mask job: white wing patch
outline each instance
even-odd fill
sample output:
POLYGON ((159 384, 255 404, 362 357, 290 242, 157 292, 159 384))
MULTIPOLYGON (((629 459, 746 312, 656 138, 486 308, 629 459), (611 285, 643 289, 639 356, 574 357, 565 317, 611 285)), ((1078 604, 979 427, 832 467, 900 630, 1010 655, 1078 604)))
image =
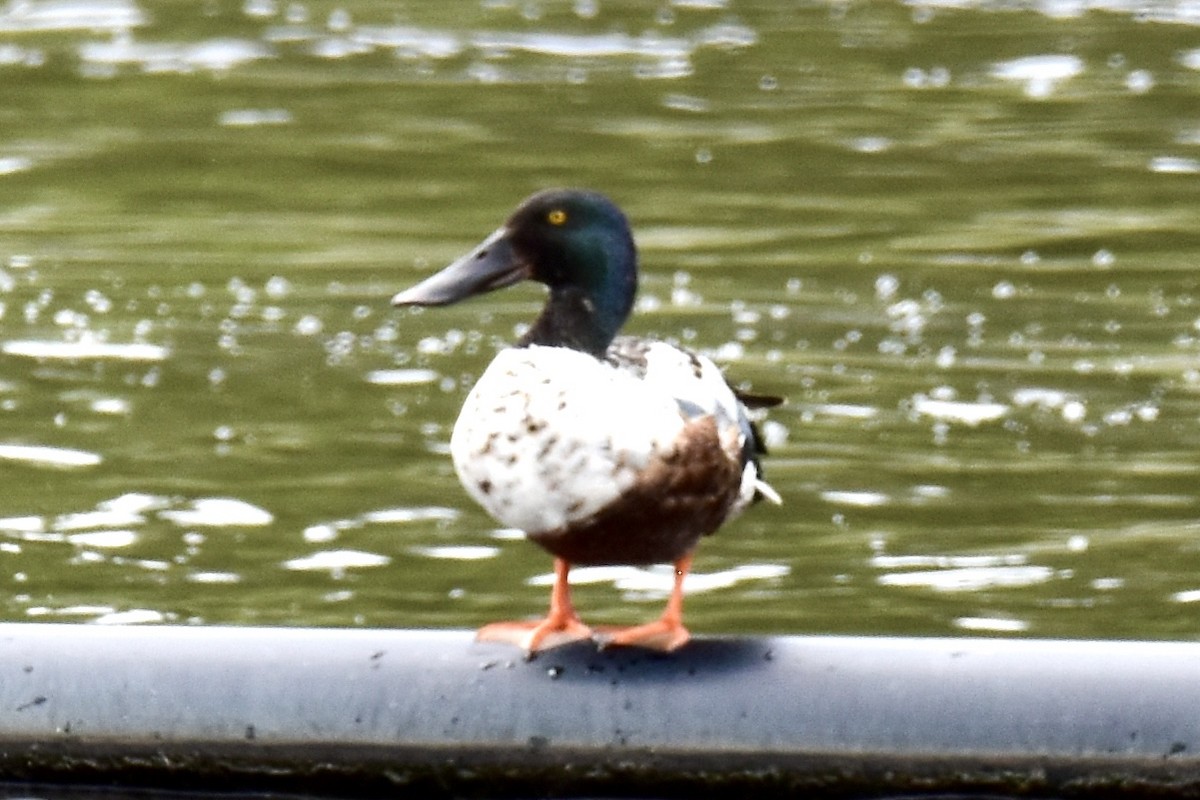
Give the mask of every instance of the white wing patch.
MULTIPOLYGON (((752 436, 750 419, 717 365, 706 357, 685 351, 663 342, 650 342, 645 345, 645 383, 675 397, 682 411, 690 416, 713 415, 725 450, 732 459, 740 459, 747 440, 752 436)), ((747 461, 744 467, 738 499, 731 512, 731 516, 740 512, 759 494, 776 505, 782 502, 775 490, 760 479, 759 471, 752 461, 747 461)))
POLYGON ((743 417, 740 404, 718 367, 708 358, 688 352, 662 342, 650 342, 645 350, 645 383, 659 392, 674 397, 683 412, 691 417, 710 414, 716 417, 718 430, 724 431, 731 426, 740 428, 739 420, 743 417))

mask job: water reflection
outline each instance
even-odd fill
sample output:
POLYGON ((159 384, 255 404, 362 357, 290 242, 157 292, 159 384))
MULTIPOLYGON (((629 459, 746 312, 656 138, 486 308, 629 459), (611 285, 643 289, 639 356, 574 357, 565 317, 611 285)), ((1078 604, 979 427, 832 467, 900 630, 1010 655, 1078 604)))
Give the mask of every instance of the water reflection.
MULTIPOLYGON (((194 42, 145 42, 134 38, 134 29, 146 27, 148 19, 135 4, 123 2, 66 3, 55 0, 32 0, 13 4, 0 17, 0 32, 70 30, 112 32, 111 40, 83 42, 78 49, 81 75, 93 78, 114 78, 121 69, 133 68, 149 74, 229 71, 254 62, 300 54, 328 60, 364 58, 380 52, 425 72, 431 62, 468 61, 464 76, 482 83, 529 79, 531 73, 576 84, 586 82, 589 71, 607 68, 607 62, 632 62, 632 74, 641 79, 678 79, 694 74, 693 59, 705 49, 734 50, 753 46, 759 40, 756 31, 728 16, 722 21, 701 26, 683 35, 666 35, 654 27, 638 35, 617 32, 581 33, 546 30, 488 30, 466 31, 408 25, 356 24, 347 8, 333 8, 324 20, 315 19, 305 4, 290 2, 282 12, 276 3, 247 2, 243 9, 246 21, 262 25, 255 38, 220 37, 194 42), (524 54, 548 58, 549 73, 525 63, 523 75, 506 70, 505 63, 524 54), (562 59, 578 64, 563 68, 562 59)), ((10 54, 9 63, 42 62, 44 55, 21 52, 10 54)), ((575 16, 584 21, 597 17, 596 8, 577 6, 575 16)), ((657 18, 677 32, 674 12, 657 18)), ((704 6, 689 6, 689 11, 705 10, 704 6)), ((525 23, 538 21, 526 15, 525 23)))
MULTIPOLYGON (((783 509, 757 509, 702 546, 688 609, 696 629, 1194 637, 1200 551, 1194 544, 1200 329, 1194 256, 1200 135, 1186 103, 1197 91, 1196 15, 1188 4, 960 3, 781 6, 771 3, 667 3, 641 9, 590 3, 419 4, 385 12, 366 4, 256 0, 225 8, 130 2, 29 0, 0 8, 0 66, 8 111, 0 138, 0 580, 10 588, 3 615, 77 620, 412 625, 463 625, 542 610, 545 556, 489 521, 460 494, 444 453, 460 400, 495 348, 517 337, 539 299, 535 289, 430 315, 392 313, 385 299, 467 245, 517 199, 546 184, 586 184, 612 193, 633 216, 645 267, 635 331, 680 341, 721 361, 735 379, 790 400, 765 423, 768 477, 786 498, 783 509)), ((575 574, 590 607, 660 596, 666 577, 653 569, 575 574)))
MULTIPOLYGON (((596 584, 610 584, 620 592, 623 600, 632 601, 661 602, 670 594, 675 578, 674 570, 668 564, 645 568, 618 566, 577 567, 572 570, 570 581, 573 586, 596 584)), ((685 590, 689 596, 735 587, 739 584, 765 582, 769 586, 778 584, 777 580, 790 574, 789 566, 775 564, 742 564, 726 570, 705 573, 691 572, 685 580, 685 590)), ((530 586, 550 587, 555 578, 552 573, 544 573, 532 577, 525 582, 530 586)))
POLYGON ((137 4, 123 0, 19 0, 8 3, 0 12, 0 33, 26 33, 52 31, 122 31, 147 24, 147 18, 137 4))

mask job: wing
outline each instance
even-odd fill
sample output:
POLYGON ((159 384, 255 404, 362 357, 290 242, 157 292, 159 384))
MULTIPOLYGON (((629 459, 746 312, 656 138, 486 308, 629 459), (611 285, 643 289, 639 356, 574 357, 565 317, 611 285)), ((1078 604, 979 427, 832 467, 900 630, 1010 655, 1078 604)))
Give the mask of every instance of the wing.
POLYGON ((736 431, 736 439, 731 444, 730 458, 737 458, 744 470, 743 498, 746 503, 762 499, 777 503, 781 502, 778 493, 763 480, 759 458, 767 452, 760 433, 748 410, 779 405, 783 398, 735 391, 713 361, 689 350, 658 341, 623 335, 614 340, 606 355, 607 360, 619 369, 626 371, 675 398, 681 413, 687 420, 712 414, 720 431, 736 431))

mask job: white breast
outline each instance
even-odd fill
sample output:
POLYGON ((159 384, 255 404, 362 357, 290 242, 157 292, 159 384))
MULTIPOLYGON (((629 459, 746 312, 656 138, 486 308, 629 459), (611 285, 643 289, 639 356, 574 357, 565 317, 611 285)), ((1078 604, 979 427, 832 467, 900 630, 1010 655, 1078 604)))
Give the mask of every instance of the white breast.
POLYGON ((498 354, 466 399, 451 438, 451 454, 460 479, 473 498, 503 524, 529 532, 549 531, 590 515, 614 500, 652 459, 670 453, 685 421, 671 392, 628 371, 567 348, 530 346, 505 350, 498 354))
POLYGON ((466 399, 451 438, 451 452, 458 476, 471 496, 502 524, 532 533, 551 531, 594 514, 631 486, 651 460, 670 456, 687 421, 712 415, 721 446, 731 460, 743 464, 742 479, 730 516, 739 512, 759 494, 778 504, 778 494, 761 480, 756 466, 744 449, 753 432, 745 410, 712 360, 663 343, 620 336, 609 350, 607 362, 568 348, 533 346, 505 350, 498 354, 466 399))

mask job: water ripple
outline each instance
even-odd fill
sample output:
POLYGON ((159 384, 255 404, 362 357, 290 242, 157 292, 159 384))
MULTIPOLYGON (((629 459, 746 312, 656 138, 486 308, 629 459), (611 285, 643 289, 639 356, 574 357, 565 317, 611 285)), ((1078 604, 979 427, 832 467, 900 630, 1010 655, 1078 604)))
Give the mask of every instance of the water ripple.
POLYGON ((99 454, 82 450, 42 445, 0 444, 0 460, 23 462, 31 465, 69 468, 94 466, 100 464, 104 458, 99 454))
POLYGON ((171 352, 166 346, 143 343, 118 343, 84 339, 79 341, 11 340, 3 343, 0 350, 8 355, 44 360, 81 360, 104 359, 138 362, 153 362, 165 360, 171 352))
POLYGON ((9 3, 0 13, 0 32, 15 33, 58 31, 122 31, 147 24, 146 16, 136 4, 127 0, 23 0, 9 3))

